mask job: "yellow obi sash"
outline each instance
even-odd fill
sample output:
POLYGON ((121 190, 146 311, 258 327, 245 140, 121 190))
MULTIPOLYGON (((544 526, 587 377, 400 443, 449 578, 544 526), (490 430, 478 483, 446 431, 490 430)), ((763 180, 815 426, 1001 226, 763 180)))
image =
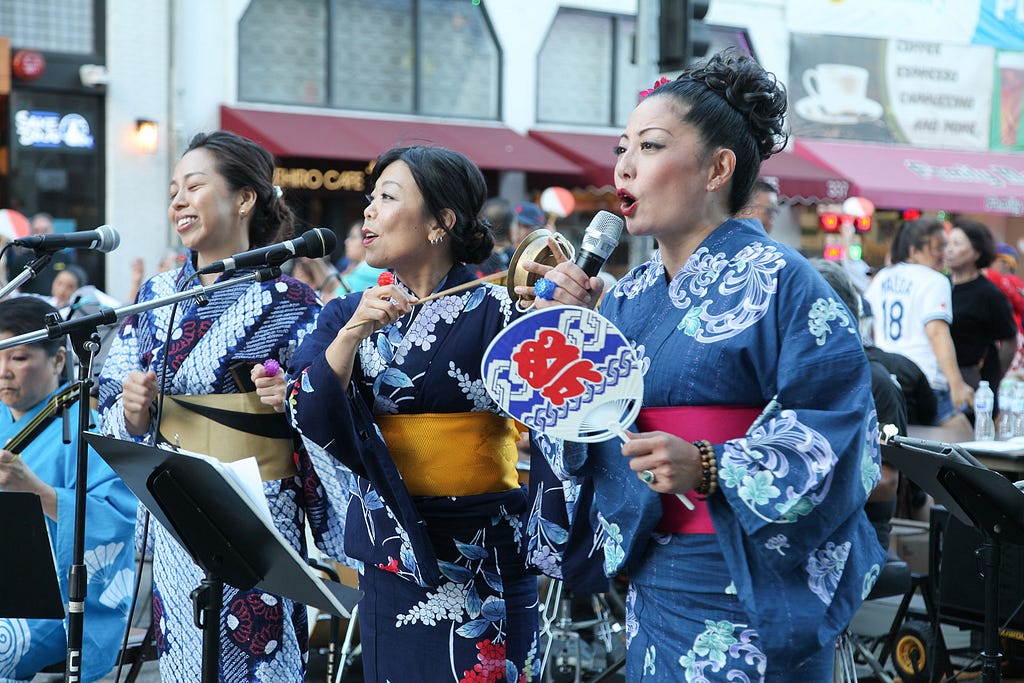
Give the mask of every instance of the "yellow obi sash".
POLYGON ((162 440, 186 450, 212 456, 223 462, 231 462, 252 456, 256 458, 262 479, 267 482, 297 475, 291 430, 283 413, 278 413, 271 407, 262 403, 255 392, 233 394, 187 395, 167 395, 165 399, 159 433, 162 440))
POLYGON ((417 496, 464 496, 506 491, 519 488, 516 466, 518 455, 516 444, 519 432, 516 421, 488 412, 386 415, 375 416, 387 446, 410 494, 417 496))

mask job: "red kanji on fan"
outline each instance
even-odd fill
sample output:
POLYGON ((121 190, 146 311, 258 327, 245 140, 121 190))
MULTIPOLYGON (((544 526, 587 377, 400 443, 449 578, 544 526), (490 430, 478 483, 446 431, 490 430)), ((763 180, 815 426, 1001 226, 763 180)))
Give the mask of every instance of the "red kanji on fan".
POLYGON ((541 395, 556 406, 561 406, 566 400, 583 394, 586 389, 583 382, 600 383, 604 377, 595 369, 592 361, 581 358, 581 350, 568 343, 564 334, 554 329, 541 329, 536 340, 524 342, 512 356, 512 360, 519 375, 533 388, 539 390, 541 395))

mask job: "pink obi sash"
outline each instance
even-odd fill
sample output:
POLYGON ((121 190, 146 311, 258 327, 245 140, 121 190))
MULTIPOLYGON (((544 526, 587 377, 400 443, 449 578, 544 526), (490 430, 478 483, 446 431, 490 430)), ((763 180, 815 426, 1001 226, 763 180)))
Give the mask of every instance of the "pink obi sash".
MULTIPOLYGON (((636 420, 636 425, 642 432, 663 431, 690 441, 703 439, 715 444, 742 437, 761 413, 761 408, 742 406, 682 406, 642 408, 636 420)), ((714 534, 715 532, 706 502, 698 498, 697 494, 691 491, 684 495, 694 503, 694 511, 687 510, 674 494, 660 494, 664 514, 655 530, 663 533, 686 534, 714 534)))

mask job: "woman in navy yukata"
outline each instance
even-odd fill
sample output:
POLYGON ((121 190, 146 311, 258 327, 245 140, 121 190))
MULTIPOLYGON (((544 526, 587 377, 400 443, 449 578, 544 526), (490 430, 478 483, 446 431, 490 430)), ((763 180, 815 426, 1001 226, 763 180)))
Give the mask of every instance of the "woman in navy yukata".
MULTIPOLYGON (((359 586, 366 593, 358 608, 365 680, 409 683, 539 680, 537 580, 528 563, 557 576, 559 547, 568 537, 566 498, 560 482, 529 501, 517 478, 517 424, 502 415, 483 387, 480 362, 490 341, 519 314, 505 287, 483 283, 421 303, 421 298, 474 281, 475 272, 464 264, 479 262, 491 253, 493 241, 486 221, 478 216, 487 192, 481 171, 462 154, 436 147, 408 147, 387 151, 377 159, 362 229, 367 264, 392 271, 375 287, 336 298, 326 305, 314 333, 303 342, 291 365, 288 406, 331 502, 332 513, 345 523, 345 539, 336 551, 361 562, 359 586), (560 509, 563 519, 542 518, 544 509, 560 509)), ((533 435, 535 458, 560 459, 561 443, 533 435)))
MULTIPOLYGON (((618 144, 615 183, 629 234, 656 238, 658 249, 649 261, 633 269, 604 295, 600 310, 631 340, 645 373, 644 404, 629 441, 593 444, 580 455, 566 447, 568 471, 594 477, 608 575, 623 571, 629 578, 627 680, 632 681, 830 681, 834 642, 872 586, 886 557, 862 509, 879 476, 878 433, 867 364, 854 317, 809 263, 794 250, 771 239, 757 220, 732 218, 747 201, 763 160, 784 147, 785 89, 752 59, 726 52, 684 71, 676 80, 659 82, 637 105, 618 144), (675 494, 685 495, 696 508, 688 511, 675 494)), ((557 286, 548 304, 581 304, 601 286, 568 261, 545 274, 557 286)))

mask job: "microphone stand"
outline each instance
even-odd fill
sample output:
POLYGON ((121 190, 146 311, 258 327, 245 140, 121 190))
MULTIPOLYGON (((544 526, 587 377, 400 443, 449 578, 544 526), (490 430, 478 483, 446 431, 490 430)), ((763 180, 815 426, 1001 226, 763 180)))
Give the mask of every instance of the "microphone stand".
POLYGON ((98 326, 115 323, 131 315, 192 298, 199 302, 207 299, 207 293, 247 282, 260 282, 280 276, 280 267, 268 266, 247 274, 217 282, 209 286, 197 285, 184 291, 115 309, 105 308, 96 313, 61 322, 59 314, 49 314, 46 319, 46 328, 0 341, 0 350, 68 335, 79 358, 79 376, 77 390, 79 413, 73 555, 68 577, 68 606, 67 653, 64 680, 69 683, 77 683, 81 680, 84 604, 87 593, 88 576, 84 562, 86 488, 87 490, 88 445, 82 436, 89 428, 93 360, 100 347, 98 326))
POLYGON ((55 252, 51 251, 35 250, 36 258, 28 264, 27 264, 19 274, 8 283, 0 287, 0 299, 4 298, 10 293, 15 290, 27 281, 32 279, 38 275, 41 270, 47 266, 55 252))

